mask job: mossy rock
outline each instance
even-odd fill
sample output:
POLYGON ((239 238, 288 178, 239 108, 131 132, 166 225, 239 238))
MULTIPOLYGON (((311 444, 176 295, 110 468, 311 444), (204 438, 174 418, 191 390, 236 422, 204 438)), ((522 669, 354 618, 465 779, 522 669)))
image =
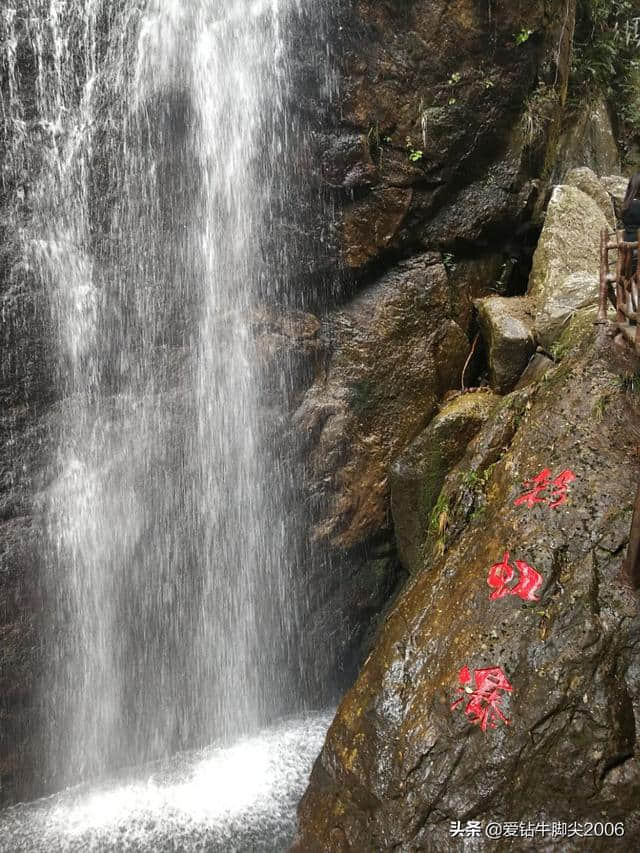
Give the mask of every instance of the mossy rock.
POLYGON ((412 573, 422 568, 424 542, 428 533, 430 518, 448 472, 462 457, 469 443, 489 417, 499 398, 489 390, 462 394, 447 403, 429 425, 394 462, 391 468, 391 506, 399 557, 404 567, 412 573))

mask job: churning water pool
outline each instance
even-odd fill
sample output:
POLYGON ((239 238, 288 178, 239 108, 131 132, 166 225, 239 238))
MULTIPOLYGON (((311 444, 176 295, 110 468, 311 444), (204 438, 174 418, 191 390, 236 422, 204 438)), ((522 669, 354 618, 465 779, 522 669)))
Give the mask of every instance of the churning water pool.
POLYGON ((295 834, 296 806, 304 791, 314 761, 320 750, 333 714, 327 713, 289 720, 225 747, 210 747, 130 771, 124 777, 90 786, 76 787, 37 801, 13 806, 0 813, 0 852, 5 853, 86 853, 191 853, 198 850, 208 853, 279 853, 287 850, 295 834))

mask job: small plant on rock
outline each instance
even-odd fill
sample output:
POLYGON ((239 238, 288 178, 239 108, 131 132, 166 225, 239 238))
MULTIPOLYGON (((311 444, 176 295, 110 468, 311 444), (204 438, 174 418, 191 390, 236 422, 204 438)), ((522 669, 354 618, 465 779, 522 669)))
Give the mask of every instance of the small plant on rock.
POLYGON ((530 38, 534 31, 530 29, 522 28, 518 33, 514 35, 515 45, 519 46, 527 42, 530 38))
POLYGON ((444 253, 442 256, 442 262, 447 272, 450 274, 454 272, 456 267, 455 256, 451 253, 444 253))
POLYGON ((627 372, 619 376, 615 377, 615 382, 618 389, 624 393, 640 393, 640 372, 627 372))
POLYGON ((408 157, 411 162, 420 162, 423 158, 423 150, 415 148, 412 141, 410 137, 406 137, 406 145, 408 153, 408 157))

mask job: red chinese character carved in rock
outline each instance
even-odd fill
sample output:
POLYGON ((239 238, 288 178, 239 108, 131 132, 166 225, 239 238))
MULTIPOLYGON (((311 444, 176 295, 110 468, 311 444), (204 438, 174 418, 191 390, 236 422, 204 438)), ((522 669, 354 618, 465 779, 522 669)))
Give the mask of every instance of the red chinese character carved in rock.
POLYGON ((523 483, 528 490, 520 496, 514 502, 516 506, 525 505, 530 508, 540 503, 545 503, 551 508, 555 508, 566 502, 569 484, 576 479, 576 475, 569 469, 563 471, 551 480, 551 470, 544 469, 536 477, 523 483), (541 496, 546 492, 546 496, 541 496))
POLYGON ((515 572, 510 563, 510 552, 505 551, 502 562, 491 565, 486 583, 495 590, 490 594, 491 601, 510 595, 516 595, 525 601, 538 601, 540 597, 535 594, 542 585, 544 579, 536 570, 525 562, 520 560, 515 561, 518 574, 518 582, 512 587, 507 586, 515 577, 515 572))
POLYGON ((475 690, 472 684, 472 677, 468 667, 464 665, 459 672, 459 682, 458 692, 464 694, 451 705, 452 712, 469 698, 464 710, 471 723, 480 726, 483 732, 488 728, 495 728, 499 719, 507 725, 511 722, 502 712, 500 704, 504 697, 502 691, 513 691, 512 686, 501 669, 497 667, 475 670, 473 678, 475 682, 475 690))

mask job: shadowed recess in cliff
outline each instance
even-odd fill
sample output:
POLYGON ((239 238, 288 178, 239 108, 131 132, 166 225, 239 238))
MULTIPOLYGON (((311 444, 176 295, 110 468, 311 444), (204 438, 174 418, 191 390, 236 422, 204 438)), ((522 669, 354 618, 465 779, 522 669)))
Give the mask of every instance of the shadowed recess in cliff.
MULTIPOLYGON (((3 13, 4 126, 9 165, 21 170, 27 120, 39 128, 40 178, 30 187, 31 218, 18 233, 27 267, 45 286, 55 329, 55 382, 63 414, 57 442, 56 476, 46 493, 42 557, 46 620, 45 676, 40 686, 47 787, 51 788, 182 749, 248 732, 327 693, 327 668, 316 673, 302 627, 318 593, 303 582, 301 550, 291 464, 296 442, 279 437, 272 398, 265 402, 265 388, 285 399, 295 369, 285 357, 276 376, 266 374, 252 334, 262 303, 285 294, 299 250, 282 240, 284 227, 300 218, 297 189, 307 131, 292 106, 292 46, 301 31, 322 33, 323 4, 307 0, 191 0, 152 0, 138 5, 114 0, 76 0, 50 4, 31 0, 3 13), (27 74, 33 74, 30 98, 22 97, 27 74)), ((317 64, 315 86, 326 95, 331 87, 328 69, 317 64)))

